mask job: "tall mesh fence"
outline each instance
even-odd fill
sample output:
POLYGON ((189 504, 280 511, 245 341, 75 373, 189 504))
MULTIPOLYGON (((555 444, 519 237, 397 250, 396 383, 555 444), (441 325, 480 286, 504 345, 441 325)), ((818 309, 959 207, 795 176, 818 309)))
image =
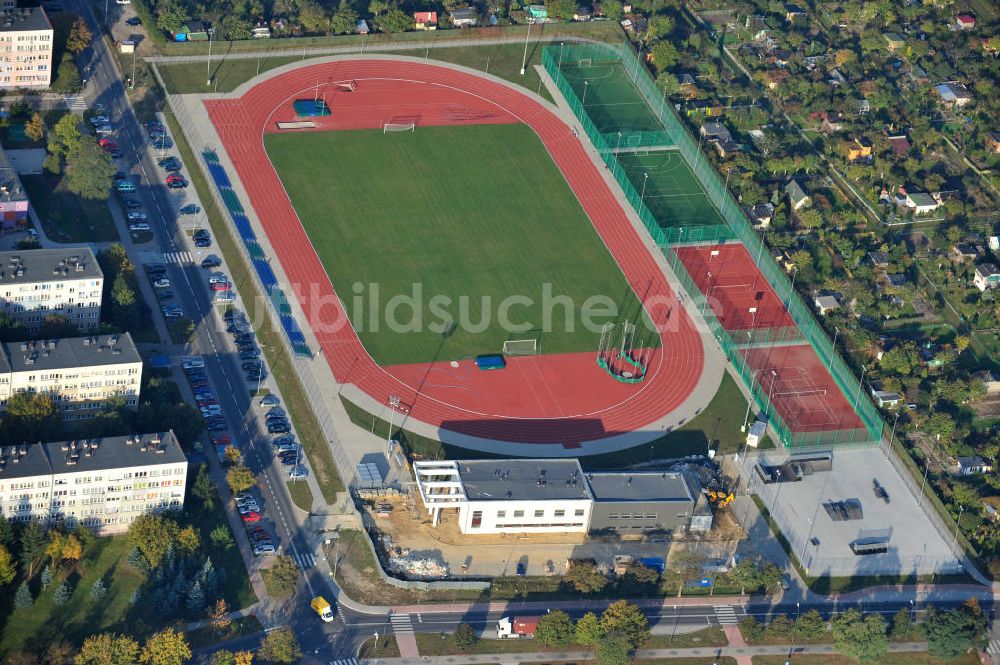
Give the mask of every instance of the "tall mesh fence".
MULTIPOLYGON (((751 393, 760 411, 768 414, 774 429, 785 448, 850 443, 866 444, 880 439, 884 428, 881 417, 858 380, 836 352, 831 341, 808 308, 798 296, 784 271, 775 261, 765 260, 757 266, 788 310, 803 339, 809 343, 863 423, 863 428, 794 433, 772 408, 763 389, 740 351, 740 346, 724 328, 673 250, 677 246, 740 241, 753 256, 770 256, 759 237, 692 135, 668 103, 630 45, 590 44, 549 45, 544 48, 541 62, 623 192, 627 200, 665 256, 689 294, 698 294, 698 308, 716 339, 751 393), (615 157, 625 150, 658 148, 679 151, 714 207, 726 224, 662 228, 615 157), (563 71, 565 66, 580 66, 581 63, 620 63, 638 93, 662 126, 662 130, 603 133, 593 120, 563 71)), ((751 346, 764 341, 783 341, 795 336, 779 333, 782 338, 755 338, 746 342, 751 346)))

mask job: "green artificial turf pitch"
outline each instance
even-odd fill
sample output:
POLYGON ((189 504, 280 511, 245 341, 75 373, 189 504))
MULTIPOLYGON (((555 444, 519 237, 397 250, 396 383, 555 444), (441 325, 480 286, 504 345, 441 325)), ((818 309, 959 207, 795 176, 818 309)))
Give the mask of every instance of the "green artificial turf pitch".
MULTIPOLYGON (((465 127, 420 127, 415 131, 385 134, 380 130, 265 135, 265 147, 306 231, 367 350, 380 365, 459 359, 502 350, 503 341, 538 335, 541 353, 596 352, 600 325, 607 321, 637 321, 642 314, 636 297, 557 167, 534 132, 526 125, 485 125, 465 127), (410 330, 390 329, 386 306, 394 296, 412 296, 415 283, 421 288, 420 322, 410 330), (509 309, 511 321, 531 325, 532 333, 511 333, 498 322, 500 303, 512 295, 532 299, 530 306, 517 303, 509 309), (580 306, 592 296, 603 296, 618 315, 591 316, 594 326, 584 328, 580 306), (574 306, 568 318, 564 307, 543 302, 547 283, 553 296, 567 296, 574 306), (458 324, 450 335, 442 334, 443 322, 451 320, 458 324), (377 285, 378 299, 372 295, 372 285, 377 285), (374 310, 378 326, 370 321, 374 310)), ((657 344, 659 338, 640 325, 635 344, 657 344)), ((398 307, 396 321, 413 323, 408 307, 398 307)))
POLYGON ((627 74, 624 63, 617 61, 594 61, 590 66, 580 66, 571 62, 563 62, 561 72, 583 105, 586 112, 600 133, 605 134, 621 131, 662 131, 663 127, 627 74))
POLYGON ((619 153, 616 158, 638 194, 644 192, 643 201, 660 226, 664 228, 681 226, 724 225, 724 221, 710 201, 700 183, 680 153, 675 150, 663 150, 644 153, 619 153))

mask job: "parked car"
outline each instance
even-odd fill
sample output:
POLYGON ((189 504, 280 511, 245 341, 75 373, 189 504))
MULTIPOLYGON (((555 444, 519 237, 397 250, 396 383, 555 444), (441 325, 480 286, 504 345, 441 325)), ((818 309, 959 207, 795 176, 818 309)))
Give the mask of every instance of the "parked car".
POLYGON ((194 240, 195 246, 199 248, 207 248, 212 246, 212 242, 210 238, 206 238, 198 238, 194 240))
POLYGON ((134 16, 129 18, 125 22, 126 24, 133 27, 141 25, 142 21, 138 16, 134 16))
POLYGON ((131 221, 145 221, 148 219, 147 215, 144 211, 140 210, 135 210, 127 212, 127 218, 131 221))
POLYGON ((170 278, 162 277, 155 280, 153 286, 157 288, 166 288, 171 286, 170 278))
POLYGON ((260 406, 276 406, 280 404, 280 399, 277 395, 269 394, 260 399, 260 406))
POLYGON ((273 544, 268 542, 263 542, 255 545, 253 550, 254 556, 270 556, 276 554, 276 550, 273 544))
POLYGON ((240 516, 244 523, 249 524, 257 523, 262 520, 262 515, 258 512, 251 512, 240 516))
POLYGON ((164 312, 164 317, 167 319, 178 319, 183 317, 184 315, 183 311, 179 310, 172 310, 170 311, 164 312))
POLYGON ((150 231, 151 229, 148 223, 141 222, 129 224, 129 229, 131 232, 135 232, 150 231))
POLYGON ((96 126, 110 123, 110 118, 102 114, 98 114, 100 115, 95 115, 89 118, 88 122, 93 125, 96 126))
MULTIPOLYGON (((138 210, 142 208, 142 203, 135 199, 130 198, 126 198, 123 202, 127 210, 138 210)), ((125 174, 121 174, 124 179, 125 174)))
POLYGON ((307 471, 305 467, 299 465, 291 469, 289 473, 289 477, 293 479, 299 479, 307 477, 307 471))
POLYGON ((288 423, 268 423, 267 428, 268 432, 272 434, 286 433, 290 432, 291 429, 288 423))
POLYGON ((203 358, 197 357, 190 357, 183 362, 183 366, 184 370, 193 369, 205 368, 205 362, 203 358))
POLYGON ((131 182, 127 180, 120 180, 115 185, 116 189, 120 192, 131 193, 136 191, 135 185, 131 182))
POLYGON ((199 213, 201 209, 198 205, 194 204, 189 204, 180 208, 178 212, 181 215, 194 215, 199 213))
POLYGON ((162 168, 168 171, 176 171, 180 170, 182 166, 180 162, 176 157, 171 156, 158 160, 157 164, 162 168))
POLYGON ((218 256, 210 255, 204 259, 201 263, 201 268, 214 268, 218 267, 222 265, 222 261, 218 256))
POLYGON ((183 180, 178 181, 166 182, 168 189, 185 189, 188 185, 187 181, 183 180))

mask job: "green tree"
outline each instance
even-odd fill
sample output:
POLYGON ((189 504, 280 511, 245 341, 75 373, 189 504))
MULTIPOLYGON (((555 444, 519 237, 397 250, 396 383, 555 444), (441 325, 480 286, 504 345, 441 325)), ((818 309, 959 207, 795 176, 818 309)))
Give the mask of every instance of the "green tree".
POLYGON ((32 607, 34 600, 28 585, 28 581, 24 580, 19 586, 14 598, 14 605, 16 609, 26 609, 32 607))
POLYGON ((630 565, 626 571, 622 581, 626 586, 635 590, 650 589, 655 588, 660 579, 660 574, 654 569, 637 562, 630 565))
POLYGON ((78 54, 84 51, 91 43, 93 36, 86 23, 82 17, 77 16, 69 33, 66 44, 66 49, 73 54, 78 54))
POLYGON ((13 557, 5 545, 0 545, 0 586, 5 586, 11 583, 16 578, 16 568, 13 557))
POLYGON ((220 524, 213 529, 209 534, 209 540, 216 548, 227 551, 235 545, 229 528, 225 524, 220 524))
POLYGON ((64 93, 76 93, 81 91, 83 86, 82 79, 75 63, 71 57, 64 54, 56 70, 56 74, 50 86, 52 90, 64 93))
POLYGON ((595 660, 598 665, 631 665, 632 660, 630 647, 627 641, 621 637, 617 636, 611 636, 600 642, 595 649, 595 660))
POLYGON ((889 642, 884 619, 878 614, 871 614, 864 616, 857 609, 851 609, 835 617, 832 622, 835 645, 838 651, 861 662, 870 661, 875 661, 887 652, 889 642))
MULTIPOLYGON (((20 542, 20 560, 22 564, 27 570, 27 574, 28 578, 32 577, 34 566, 38 558, 42 556, 45 550, 46 542, 46 536, 44 528, 37 522, 31 521, 22 531, 20 542)), ((9 403, 14 401, 12 398, 9 403)))
POLYGON ((456 629, 454 636, 455 647, 462 651, 467 651, 472 649, 478 641, 478 637, 474 630, 468 623, 461 623, 456 629))
POLYGON ((826 628, 826 623, 817 610, 811 610, 798 616, 794 624, 794 631, 796 636, 806 639, 818 639, 823 636, 826 628))
POLYGON ((648 639, 650 632, 647 619, 637 606, 624 600, 618 600, 607 607, 601 616, 600 625, 604 635, 611 637, 620 637, 628 644, 631 649, 635 649, 648 639))
POLYGON ((929 418, 926 425, 927 431, 934 435, 939 439, 950 439, 954 432, 955 428, 955 421, 949 414, 942 412, 934 412, 929 418))
POLYGON ((226 475, 226 480, 232 492, 235 494, 246 491, 256 485, 256 478, 252 471, 244 466, 238 466, 230 469, 226 475))
POLYGON ((606 587, 608 582, 607 576, 597 568, 596 564, 588 560, 571 560, 569 567, 563 577, 563 583, 571 586, 580 593, 597 593, 606 587))
POLYGON ((398 33, 413 30, 415 25, 414 18, 409 14, 399 9, 393 8, 377 18, 377 22, 382 31, 389 33, 398 33))
POLYGON ((331 31, 335 34, 353 34, 358 18, 357 13, 348 2, 343 2, 335 13, 331 16, 330 25, 331 31))
POLYGON ((808 251, 804 249, 794 251, 790 257, 792 263, 798 270, 802 270, 810 265, 813 260, 812 254, 808 251))
POLYGON ((572 0, 545 0, 544 4, 546 8, 547 15, 551 18, 563 20, 568 20, 572 18, 576 8, 576 3, 572 0))
POLYGON ((952 659, 973 648, 985 644, 986 626, 986 618, 974 597, 963 605, 950 611, 939 612, 931 609, 924 625, 924 631, 928 645, 928 651, 934 656, 944 659, 952 659))
POLYGON ((65 640, 55 640, 50 643, 46 649, 44 661, 46 665, 70 665, 73 661, 75 653, 75 648, 71 643, 65 640))
POLYGON ((42 571, 40 575, 40 579, 41 587, 43 591, 47 589, 53 582, 54 576, 50 565, 46 565, 42 571))
POLYGON ((98 200, 107 198, 108 192, 113 184, 116 169, 109 154, 100 146, 95 138, 88 136, 82 138, 76 148, 67 154, 66 159, 67 188, 85 199, 98 200))
POLYGON ((299 21, 304 31, 311 33, 325 33, 329 27, 330 17, 325 8, 313 0, 299 0, 299 21))
POLYGON ((909 634, 911 627, 911 608, 907 607, 901 607, 893 617, 891 629, 891 634, 893 638, 904 638, 909 634))
POLYGON ((210 665, 235 665, 235 654, 232 652, 224 649, 220 649, 212 653, 210 660, 210 665))
POLYGON ((157 10, 156 27, 168 33, 174 34, 180 31, 184 25, 189 21, 191 17, 188 8, 179 0, 163 0, 157 4, 157 10))
POLYGON ((815 209, 807 209, 797 213, 798 222, 805 228, 812 229, 819 229, 823 224, 823 218, 821 213, 815 209))
POLYGON ((300 571, 291 557, 286 555, 275 557, 269 572, 270 577, 279 592, 289 594, 293 593, 298 582, 300 571))
POLYGON ((257 654, 258 658, 267 663, 274 663, 280 665, 292 665, 300 660, 302 656, 301 649, 291 629, 286 627, 282 627, 269 633, 261 642, 257 654))
POLYGON ((107 587, 103 579, 99 578, 91 585, 90 595, 93 600, 102 600, 107 597, 108 591, 107 587))
POLYGON ((191 490, 193 496, 198 499, 206 510, 213 510, 217 496, 217 492, 209 474, 208 465, 202 463, 199 468, 191 490))
POLYGON ((650 42, 667 37, 673 32, 675 26, 674 21, 670 16, 662 15, 655 15, 650 17, 647 23, 646 42, 650 42))
POLYGON ((669 41, 663 40, 655 43, 650 50, 653 62, 658 72, 662 72, 672 69, 680 60, 680 54, 676 47, 669 41))
POLYGON ((885 372, 907 376, 919 365, 919 356, 915 345, 911 340, 897 345, 884 353, 879 361, 879 365, 885 372))
POLYGON ((39 665, 39 658, 33 652, 22 650, 8 652, 5 662, 5 665, 39 665))
POLYGON ((130 543, 141 551, 152 568, 158 567, 169 549, 175 545, 180 529, 176 522, 166 517, 152 514, 144 514, 136 518, 129 527, 129 537, 130 543))
POLYGON ((52 136, 49 141, 48 148, 49 152, 63 157, 76 148, 80 142, 81 136, 79 125, 83 119, 78 115, 70 113, 61 117, 54 127, 52 136))
POLYGON ((140 650, 139 643, 130 636, 111 633, 99 633, 85 639, 75 659, 75 665, 137 665, 140 650))
POLYGON ((8 551, 12 552, 16 542, 16 538, 12 525, 6 520, 0 520, 0 545, 8 549, 8 551))
POLYGON ((146 641, 139 655, 139 662, 145 665, 182 665, 191 658, 191 650, 183 633, 171 628, 167 628, 149 637, 146 641))
POLYGON ((37 142, 41 141, 45 138, 46 132, 46 126, 43 118, 41 114, 36 111, 32 116, 31 120, 25 125, 24 130, 25 135, 30 139, 37 142))
POLYGON ((609 0, 601 3, 602 10, 606 18, 611 21, 618 22, 620 21, 623 15, 623 4, 618 0, 609 0))
POLYGON ((739 585, 741 589, 741 595, 745 594, 747 589, 753 590, 758 589, 761 585, 759 571, 754 562, 748 558, 743 558, 728 572, 728 576, 732 582, 739 585))
POLYGON ((575 628, 575 641, 583 646, 593 647, 600 643, 604 636, 599 619, 593 612, 588 612, 577 621, 575 628))
POLYGON ((253 35, 253 25, 251 21, 246 18, 232 14, 227 14, 222 19, 221 26, 224 39, 231 41, 238 41, 251 39, 253 35))
POLYGON ((58 606, 65 605, 70 599, 74 590, 68 581, 63 581, 56 589, 53 595, 53 603, 58 606))
POLYGON ((568 614, 560 610, 556 610, 543 615, 538 622, 535 634, 535 638, 548 647, 559 648, 569 645, 574 640, 574 625, 568 614))

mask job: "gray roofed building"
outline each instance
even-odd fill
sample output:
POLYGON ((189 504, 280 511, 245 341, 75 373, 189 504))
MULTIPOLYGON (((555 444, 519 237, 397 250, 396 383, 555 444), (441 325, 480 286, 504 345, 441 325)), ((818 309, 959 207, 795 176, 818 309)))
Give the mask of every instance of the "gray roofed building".
POLYGON ((22 32, 51 30, 51 25, 42 7, 25 7, 9 8, 5 6, 0 14, 3 19, 0 23, 0 32, 22 32))
POLYGON ((462 461, 458 463, 458 470, 467 498, 471 501, 498 500, 503 501, 518 500, 587 499, 591 498, 587 484, 584 480, 581 466, 576 459, 565 460, 551 459, 511 459, 507 460, 488 460, 462 461))
POLYGON ((810 199, 796 180, 792 179, 788 183, 785 188, 786 195, 788 196, 792 209, 797 210, 809 204, 810 199))
POLYGON ((586 476, 595 502, 608 501, 685 501, 694 499, 697 491, 692 489, 695 481, 682 472, 609 472, 607 473, 590 473, 586 476))
POLYGON ((45 249, 4 251, 0 252, 0 288, 13 284, 48 282, 68 280, 103 278, 103 274, 90 247, 67 249, 45 249))
POLYGON ((46 526, 62 526, 69 529, 84 525, 102 535, 125 531, 133 520, 144 513, 183 509, 188 462, 173 431, 149 434, 91 438, 16 446, 0 446, 0 518, 13 522, 37 521, 46 526))
POLYGON ((586 474, 595 501, 591 511, 590 532, 608 531, 623 534, 674 531, 688 526, 701 496, 698 482, 691 473, 680 472, 616 472, 586 474))
POLYGON ((36 371, 141 362, 141 357, 129 334, 105 335, 5 343, 3 345, 4 353, 9 363, 10 371, 19 372, 32 370, 36 371))

